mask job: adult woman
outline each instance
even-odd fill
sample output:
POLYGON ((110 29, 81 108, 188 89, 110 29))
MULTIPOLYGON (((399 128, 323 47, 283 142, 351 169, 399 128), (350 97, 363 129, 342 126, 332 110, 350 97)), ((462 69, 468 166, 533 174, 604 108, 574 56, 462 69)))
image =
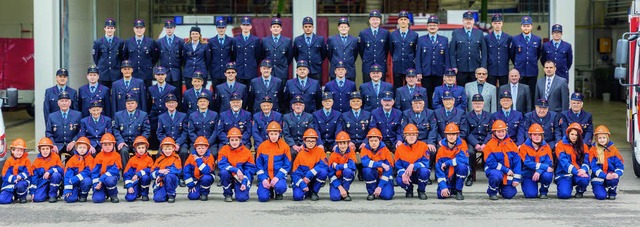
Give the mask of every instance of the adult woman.
MULTIPOLYGON (((199 27, 192 27, 190 31, 190 39, 184 44, 183 48, 184 64, 183 73, 184 83, 187 89, 193 88, 191 81, 195 71, 200 71, 203 75, 208 75, 207 67, 211 61, 210 57, 210 50, 208 45, 206 41, 202 39, 201 31, 199 27)), ((204 83, 206 85, 206 78, 204 83)))

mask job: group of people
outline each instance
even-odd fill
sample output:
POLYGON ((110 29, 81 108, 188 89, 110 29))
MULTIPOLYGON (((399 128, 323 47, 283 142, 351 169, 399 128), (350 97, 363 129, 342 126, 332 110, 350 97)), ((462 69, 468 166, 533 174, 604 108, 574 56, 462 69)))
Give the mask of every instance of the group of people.
POLYGON ((488 193, 491 199, 514 197, 519 183, 526 198, 547 198, 548 187, 554 179, 561 199, 570 198, 576 185, 576 197, 582 197, 590 181, 597 199, 615 199, 618 180, 624 169, 622 158, 609 138, 609 130, 604 126, 593 128, 591 114, 582 109, 584 96, 578 92, 569 95, 566 77, 572 56, 570 45, 561 40, 562 26, 553 25, 553 41, 543 44, 531 31, 531 17, 522 18, 523 34, 512 37, 501 31, 502 15, 492 16, 493 32, 483 37, 481 31, 474 28, 473 13, 463 14, 464 27, 454 31, 451 42, 438 34, 438 17, 429 17, 429 34, 421 37, 409 29, 408 11, 399 12, 399 29, 391 33, 379 27, 382 14, 372 10, 369 20, 371 27, 362 31, 359 38, 350 36, 348 18, 341 18, 338 27, 340 33, 327 40, 313 33, 313 20, 309 17, 303 19, 304 34, 294 40, 281 36, 281 19, 273 18, 271 24, 272 35, 261 39, 251 35, 251 18, 241 18, 242 36, 226 37, 226 21, 216 21, 218 36, 203 41, 198 27, 193 27, 186 43, 174 35, 175 22, 165 21, 166 36, 156 41, 144 36, 144 20, 134 21, 135 37, 123 41, 114 36, 115 20, 105 20, 105 36, 94 42, 94 64, 87 69, 88 84, 76 91, 67 85, 68 71, 62 68, 56 72, 56 85, 46 90, 44 108, 47 135, 38 144, 39 156, 31 166, 23 139, 14 141, 10 157, 2 172, 3 182, 0 203, 26 202, 28 189, 34 200, 55 202, 60 194, 67 202, 84 201, 93 188, 93 202, 118 201, 117 184, 121 175, 126 189, 126 201, 149 200, 150 187, 156 202, 174 202, 177 186, 188 187, 188 199, 206 201, 217 172, 225 201, 246 201, 256 175, 258 201, 281 200, 288 187, 292 187, 294 200, 319 200, 318 193, 328 180, 331 201, 350 200, 349 189, 355 178, 365 181, 369 200, 394 198, 394 185, 406 189, 406 197, 414 197, 413 185, 417 184, 418 199, 427 199, 426 188, 434 171, 438 198, 454 197, 463 200, 463 187, 474 185, 476 157, 480 155, 489 183, 488 193), (356 89, 354 61, 360 54, 366 81, 356 89), (322 86, 319 77, 325 57, 331 60, 331 80, 322 86), (392 54, 394 77, 393 85, 383 79, 388 54, 392 54), (294 56, 297 61, 294 78, 288 79, 288 66, 294 56), (544 64, 545 77, 537 81, 538 59, 544 64), (203 87, 209 79, 213 84, 213 91, 203 87), (156 149, 159 153, 152 158, 147 151, 156 149), (69 154, 64 160, 53 154, 69 154), (509 71, 509 59, 516 67, 509 71), (182 93, 182 82, 189 88, 182 93))

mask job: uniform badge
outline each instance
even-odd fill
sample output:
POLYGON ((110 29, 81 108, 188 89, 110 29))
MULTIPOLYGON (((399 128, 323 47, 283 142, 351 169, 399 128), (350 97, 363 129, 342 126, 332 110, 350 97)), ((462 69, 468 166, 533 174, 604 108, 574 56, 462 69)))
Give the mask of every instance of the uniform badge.
POLYGON ((440 53, 442 55, 444 55, 444 50, 441 50, 440 53))
POLYGON ((350 128, 350 123, 347 123, 346 127, 349 128, 350 128))
POLYGON ((57 127, 55 126, 53 126, 52 130, 54 131, 52 132, 56 132, 57 131, 57 127))
POLYGON ((410 42, 409 45, 410 46, 412 47, 414 44, 413 42, 410 42))
POLYGON ((559 123, 557 124, 562 125, 563 121, 561 117, 559 120, 559 123))
POLYGON ((124 130, 124 126, 122 125, 120 125, 120 130, 123 131, 124 130))
POLYGON ((136 91, 140 89, 136 87, 132 89, 132 90, 136 91))
POLYGON ((522 52, 522 49, 519 45, 518 50, 518 52, 522 52))
POLYGON ((380 40, 383 44, 385 40, 383 39, 380 40))
POLYGON ((96 54, 95 49, 92 49, 92 55, 95 55, 96 54))
POLYGON ((370 43, 367 42, 367 47, 370 47, 370 43))

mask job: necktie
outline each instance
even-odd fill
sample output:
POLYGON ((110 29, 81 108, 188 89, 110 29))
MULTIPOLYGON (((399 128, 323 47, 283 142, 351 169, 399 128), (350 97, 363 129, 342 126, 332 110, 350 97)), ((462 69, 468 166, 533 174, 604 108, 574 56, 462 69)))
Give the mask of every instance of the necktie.
POLYGON ((279 38, 277 37, 274 38, 274 43, 276 43, 277 45, 279 38))
POLYGON ((343 87, 344 81, 340 81, 338 82, 339 86, 339 87, 343 87))
POLYGON ((170 117, 173 121, 174 119, 174 114, 170 114, 170 117))
POLYGON ((450 90, 452 89, 452 85, 447 85, 447 89, 450 90))
POLYGON ((309 46, 311 45, 311 37, 306 37, 306 41, 308 47, 309 46))
POLYGON ((330 112, 329 111, 325 111, 326 118, 327 117, 331 116, 330 115, 330 112))
POLYGON ((558 43, 554 43, 555 48, 558 49, 559 44, 558 43))
POLYGON ((375 84, 374 87, 376 94, 377 96, 379 93, 379 84, 375 84))
POLYGON ((244 36, 244 41, 246 42, 248 40, 248 36, 244 36))
POLYGON ((229 89, 232 90, 233 88, 233 84, 229 84, 229 89))
POLYGON ((108 44, 111 44, 112 43, 112 39, 108 39, 108 44))
POLYGON ((480 119, 482 115, 479 113, 476 114, 478 119, 480 119))
POLYGON ((390 113, 386 112, 388 113, 385 113, 385 115, 387 119, 390 118, 390 113))
POLYGON ((526 38, 526 42, 529 43, 530 39, 530 37, 528 36, 524 37, 526 38))
POLYGON ((512 99, 514 108, 515 108, 517 101, 518 93, 517 89, 517 85, 512 85, 511 88, 512 99))
POLYGON ((224 42, 224 39, 223 38, 219 38, 219 43, 221 46, 224 42))
POLYGON ((233 114, 236 119, 238 117, 238 113, 236 112, 233 113, 233 114))
POLYGON ((498 40, 500 40, 500 35, 497 35, 496 38, 498 40))
POLYGON ((446 113, 447 118, 449 116, 451 111, 447 110, 446 113))
POLYGON ((129 113, 129 120, 132 120, 133 118, 133 114, 131 113, 129 113))
POLYGON ((345 45, 347 42, 347 37, 346 36, 342 36, 342 40, 345 45))
POLYGON ((468 38, 471 38, 471 32, 469 31, 467 31, 467 34, 468 38))
POLYGON ((93 93, 95 92, 95 86, 90 86, 90 90, 92 94, 93 93))
POLYGON ((98 122, 99 119, 94 119, 94 122, 97 126, 98 122))
POLYGON ((510 111, 508 111, 505 113, 505 117, 507 117, 508 118, 510 114, 510 111))
POLYGON ((64 90, 61 86, 59 89, 59 93, 63 92, 64 90))
POLYGON ((299 81, 301 82, 301 86, 304 87, 305 87, 306 82, 304 81, 306 80, 301 80, 303 81, 299 81))
POLYGON ((206 118, 206 112, 202 112, 203 119, 204 118, 206 118))
POLYGON ((200 91, 198 90, 195 91, 196 97, 199 97, 200 95, 200 91))
POLYGON ((431 36, 431 39, 432 43, 435 43, 436 39, 435 40, 435 36, 431 36))
POLYGON ((268 89, 269 84, 269 80, 265 80, 264 83, 265 87, 267 87, 268 89))
POLYGON ((140 46, 141 44, 141 40, 137 40, 137 45, 140 46))
POLYGON ((356 119, 359 118, 359 112, 355 112, 354 116, 355 116, 356 119))
POLYGON ((158 87, 159 89, 159 93, 162 93, 163 91, 163 87, 158 87))
POLYGON ((545 92, 545 99, 548 99, 549 95, 550 88, 551 84, 551 78, 548 77, 547 80, 545 92))
POLYGON ((374 29, 373 34, 374 37, 377 36, 377 30, 375 30, 374 29))
POLYGON ((62 113, 62 116, 65 121, 67 118, 67 113, 62 113))
POLYGON ((128 88, 129 88, 129 81, 125 81, 125 87, 128 88))
POLYGON ((478 84, 478 93, 481 94, 482 94, 483 86, 483 84, 478 84))
POLYGON ((415 88, 409 88, 409 92, 412 96, 413 95, 414 89, 415 88))
POLYGON ((169 38, 168 41, 168 45, 171 46, 172 44, 173 38, 169 38))
POLYGON ((406 32, 402 32, 401 35, 403 40, 404 40, 406 36, 406 32))
POLYGON ((300 115, 297 115, 296 113, 296 117, 299 122, 300 120, 300 115))
POLYGON ((416 114, 415 115, 416 119, 419 119, 420 118, 420 114, 418 113, 416 114))

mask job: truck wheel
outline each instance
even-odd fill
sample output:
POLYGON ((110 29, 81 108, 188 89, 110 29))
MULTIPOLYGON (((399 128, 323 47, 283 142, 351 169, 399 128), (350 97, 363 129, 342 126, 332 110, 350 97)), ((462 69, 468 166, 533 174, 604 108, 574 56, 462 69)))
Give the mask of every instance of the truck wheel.
POLYGON ((638 161, 635 156, 635 152, 632 152, 632 156, 633 166, 634 173, 636 176, 636 177, 640 178, 640 163, 639 165, 638 161))
POLYGON ((30 106, 26 108, 27 113, 32 117, 35 117, 35 111, 33 106, 30 106))

